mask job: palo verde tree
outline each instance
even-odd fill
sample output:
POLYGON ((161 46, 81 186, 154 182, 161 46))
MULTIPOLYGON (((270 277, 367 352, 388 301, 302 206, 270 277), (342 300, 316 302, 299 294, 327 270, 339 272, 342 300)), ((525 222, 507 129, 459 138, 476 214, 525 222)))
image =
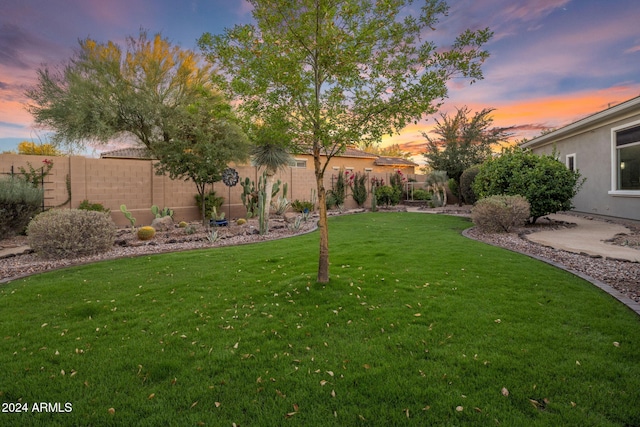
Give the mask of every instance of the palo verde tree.
POLYGON ((490 115, 494 109, 486 108, 472 115, 467 106, 458 109, 455 115, 451 116, 446 113, 441 114, 441 120, 436 119, 436 125, 432 131, 435 137, 431 137, 427 132, 422 134, 428 141, 426 150, 423 154, 427 161, 430 168, 435 171, 439 170, 446 171, 448 177, 457 183, 459 205, 463 203, 461 180, 463 172, 473 166, 481 164, 492 155, 493 148, 496 144, 506 141, 510 134, 503 128, 491 127, 493 119, 490 115))
POLYGON ((201 57, 192 51, 173 46, 159 34, 150 39, 145 31, 141 31, 137 38, 128 37, 126 51, 113 42, 99 43, 89 38, 79 41, 80 46, 76 53, 63 67, 52 69, 46 67, 38 70, 38 83, 26 93, 32 102, 26 107, 41 127, 55 130, 52 143, 80 149, 89 142, 101 144, 122 137, 133 138, 159 159, 158 171, 168 173, 174 177, 192 178, 201 194, 205 184, 220 179, 222 165, 247 156, 246 138, 234 121, 229 106, 211 82, 211 65, 201 63, 201 57))
POLYGON ((438 46, 424 39, 448 11, 445 1, 383 0, 301 0, 297 1, 269 0, 248 0, 253 7, 254 24, 236 26, 219 35, 203 34, 198 43, 211 63, 222 71, 219 82, 238 103, 240 114, 247 120, 261 120, 267 122, 273 114, 286 120, 293 133, 292 141, 298 151, 304 150, 313 154, 319 206, 320 250, 317 281, 325 284, 329 279, 329 244, 324 177, 330 159, 352 144, 373 144, 379 142, 382 136, 396 133, 407 125, 437 111, 447 93, 447 81, 457 75, 473 80, 482 78, 481 64, 489 54, 481 48, 493 34, 488 30, 466 31, 453 40, 450 46, 438 46))

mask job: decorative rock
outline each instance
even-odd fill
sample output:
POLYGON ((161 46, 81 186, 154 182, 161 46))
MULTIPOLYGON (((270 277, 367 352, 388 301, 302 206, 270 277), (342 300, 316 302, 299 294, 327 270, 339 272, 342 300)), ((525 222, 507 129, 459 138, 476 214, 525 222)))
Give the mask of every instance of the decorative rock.
POLYGON ((169 216, 165 216, 160 218, 155 218, 152 222, 151 226, 155 229, 157 230, 164 231, 171 229, 173 226, 173 219, 169 216))
POLYGON ((283 215, 284 220, 288 223, 294 223, 299 213, 295 212, 285 212, 283 215))

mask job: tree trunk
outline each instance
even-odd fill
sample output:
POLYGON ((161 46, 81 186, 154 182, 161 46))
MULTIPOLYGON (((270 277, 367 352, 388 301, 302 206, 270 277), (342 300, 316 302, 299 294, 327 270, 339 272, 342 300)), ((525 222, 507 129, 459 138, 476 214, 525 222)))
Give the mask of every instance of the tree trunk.
POLYGON ((268 233, 269 225, 269 218, 270 208, 272 196, 272 191, 274 183, 275 171, 267 168, 265 172, 265 197, 264 204, 265 202, 264 213, 264 222, 266 226, 265 229, 266 229, 265 234, 268 233))
POLYGON ((318 270, 317 281, 319 283, 329 283, 329 237, 327 219, 326 192, 323 181, 323 176, 317 174, 316 176, 318 195, 319 214, 320 216, 318 224, 320 233, 320 246, 318 270))

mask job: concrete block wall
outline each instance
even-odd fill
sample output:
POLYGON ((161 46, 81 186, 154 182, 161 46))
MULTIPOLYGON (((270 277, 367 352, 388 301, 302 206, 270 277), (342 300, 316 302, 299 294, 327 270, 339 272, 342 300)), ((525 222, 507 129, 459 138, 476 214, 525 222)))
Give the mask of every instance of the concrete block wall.
MULTIPOLYGON (((9 174, 13 165, 14 173, 18 173, 20 166, 28 168, 27 162, 39 169, 45 159, 53 160, 53 166, 49 175, 45 179, 45 206, 49 208, 56 207, 77 208, 84 199, 110 209, 112 218, 118 226, 129 226, 129 222, 119 209, 123 203, 137 220, 136 225, 148 225, 154 219, 150 209, 153 204, 161 208, 168 207, 174 210, 174 218, 178 221, 191 221, 200 219, 199 211, 195 204, 196 186, 192 181, 172 180, 166 176, 156 175, 152 160, 99 159, 76 156, 60 157, 0 154, 0 174, 9 174), (71 198, 67 189, 67 178, 70 182, 71 198)), ((275 179, 288 184, 288 200, 310 200, 313 193, 317 198, 315 176, 312 159, 309 155, 306 168, 287 168, 277 172, 275 179)), ((334 158, 326 169, 324 183, 326 190, 331 188, 332 180, 344 167, 351 168, 355 172, 363 172, 370 168, 368 187, 372 178, 384 179, 386 184, 396 169, 373 166, 372 159, 352 158, 334 158)), ((222 182, 217 182, 207 187, 206 192, 212 190, 225 199, 222 209, 228 218, 240 218, 247 214, 241 200, 242 187, 239 183, 230 189, 222 182)), ((238 173, 241 181, 248 177, 257 183, 262 172, 249 165, 231 165, 238 173)), ((356 204, 351 197, 347 197, 346 208, 355 208, 356 204)), ((364 206, 369 206, 369 200, 364 206)))

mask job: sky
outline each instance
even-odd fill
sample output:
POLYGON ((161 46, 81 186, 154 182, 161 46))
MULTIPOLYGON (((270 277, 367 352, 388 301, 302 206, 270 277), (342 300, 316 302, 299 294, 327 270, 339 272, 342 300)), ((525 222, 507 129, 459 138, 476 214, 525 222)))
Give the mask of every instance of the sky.
MULTIPOLYGON (((484 79, 471 84, 463 78, 449 81, 449 95, 439 113, 453 114, 457 108, 468 106, 473 112, 493 107, 493 126, 510 128, 513 140, 532 137, 549 128, 558 128, 640 95, 640 0, 449 0, 449 15, 441 18, 433 35, 435 40, 449 42, 466 29, 490 28, 495 34, 485 47, 491 55, 483 66, 484 79)), ((153 34, 158 32, 182 48, 197 50, 196 41, 205 31, 216 35, 237 24, 252 22, 250 4, 243 0, 0 0, 0 151, 15 150, 20 141, 47 142, 47 132, 34 126, 32 117, 23 107, 28 101, 23 92, 36 83, 36 70, 46 65, 53 66, 68 60, 78 46, 78 40, 90 37, 100 42, 113 41, 124 47, 126 36, 136 36, 142 28, 153 34)), ((397 135, 384 139, 382 145, 399 144, 403 149, 418 154, 423 151, 426 140, 423 135, 433 127, 438 113, 404 129, 397 135)))

